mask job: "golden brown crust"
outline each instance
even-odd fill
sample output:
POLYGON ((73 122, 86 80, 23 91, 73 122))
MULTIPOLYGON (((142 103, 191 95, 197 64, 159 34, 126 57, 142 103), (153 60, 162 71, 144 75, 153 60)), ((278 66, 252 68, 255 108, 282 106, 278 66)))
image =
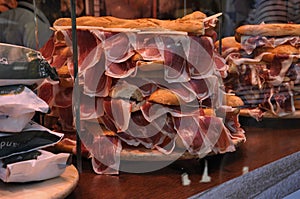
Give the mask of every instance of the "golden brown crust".
POLYGON ((159 71, 164 69, 164 61, 162 60, 155 60, 149 61, 143 60, 143 58, 139 53, 135 53, 131 58, 131 62, 135 63, 139 70, 144 71, 155 71, 159 70, 159 71))
POLYGON ((241 98, 235 95, 227 94, 225 96, 225 105, 235 107, 240 107, 244 105, 244 103, 241 98))
MULTIPOLYGON (((85 16, 77 18, 76 23, 77 26, 90 26, 108 28, 124 28, 145 29, 143 28, 151 29, 156 28, 160 29, 164 29, 189 32, 202 35, 204 34, 204 24, 203 19, 207 16, 203 13, 198 11, 190 14, 182 18, 174 20, 162 20, 149 18, 133 19, 123 19, 110 16, 97 17, 89 16, 85 16)), ((53 25, 54 27, 65 26, 71 26, 72 23, 70 18, 60 18, 55 21, 53 25)))
POLYGON ((150 95, 150 96, 148 100, 151 102, 157 103, 165 105, 180 105, 180 102, 177 96, 171 91, 167 89, 159 89, 155 91, 150 95))
MULTIPOLYGON (((171 91, 167 89, 158 89, 151 94, 148 100, 151 102, 157 103, 165 105, 180 105, 180 99, 171 91)), ((244 103, 241 98, 235 95, 230 94, 226 94, 225 96, 224 103, 225 105, 235 107, 239 107, 244 105, 244 103)), ((206 114, 210 115, 212 114, 211 109, 203 109, 205 113, 206 114)))
POLYGON ((143 60, 143 58, 139 53, 135 53, 131 58, 132 63, 133 62, 136 62, 142 60, 143 60))
POLYGON ((202 20, 207 17, 206 14, 203 13, 199 11, 196 11, 192 13, 185 16, 180 19, 184 20, 202 20))
POLYGON ((63 66, 57 69, 56 70, 59 77, 68 78, 66 77, 71 77, 70 73, 69 72, 68 66, 66 65, 63 66))
POLYGON ((143 96, 141 92, 136 86, 130 85, 125 85, 119 84, 121 85, 116 85, 110 89, 109 94, 110 97, 113 98, 117 98, 130 99, 134 99, 139 102, 143 100, 143 96))
POLYGON ((214 109, 210 108, 206 108, 202 109, 205 115, 210 116, 215 116, 215 112, 214 109))
MULTIPOLYGON (((255 49, 255 54, 258 55, 262 53, 272 53, 270 54, 265 54, 262 59, 263 61, 268 62, 272 62, 275 56, 282 55, 299 55, 299 49, 291 45, 281 45, 274 48, 268 47, 260 47, 255 49)), ((296 61, 299 59, 295 58, 295 62, 296 61)))
MULTIPOLYGON (((225 57, 230 53, 235 52, 240 52, 241 50, 241 45, 240 43, 236 41, 234 36, 229 36, 231 37, 226 37, 222 39, 221 48, 222 46, 222 56, 225 57)), ((219 41, 220 40, 216 41, 214 45, 216 50, 219 52, 219 49, 220 45, 219 41)))
POLYGON ((235 37, 238 42, 242 41, 241 40, 241 35, 256 36, 299 36, 300 34, 300 24, 260 24, 258 25, 244 25, 237 28, 235 32, 236 32, 235 37))
POLYGON ((137 66, 139 70, 146 71, 160 71, 164 69, 164 66, 163 61, 159 61, 160 60, 156 61, 138 61, 136 62, 136 66, 137 66))
MULTIPOLYGON (((241 49, 241 45, 240 43, 236 41, 234 36, 229 36, 231 37, 226 37, 222 39, 222 51, 223 51, 229 48, 234 48, 241 49)), ((218 49, 219 47, 219 41, 220 40, 216 41, 214 45, 216 46, 214 47, 218 49)))

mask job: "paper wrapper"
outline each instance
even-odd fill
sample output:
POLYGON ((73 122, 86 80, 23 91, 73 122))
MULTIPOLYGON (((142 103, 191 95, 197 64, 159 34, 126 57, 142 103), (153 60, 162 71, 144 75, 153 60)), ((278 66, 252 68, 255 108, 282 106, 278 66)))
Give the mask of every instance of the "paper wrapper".
POLYGON ((34 115, 36 111, 46 113, 49 111, 49 105, 43 100, 36 95, 32 90, 25 86, 21 85, 16 85, 12 86, 6 86, 0 87, 0 131, 3 132, 10 132, 10 133, 14 132, 18 133, 23 130, 24 127, 30 122, 34 115))
POLYGON ((3 168, 3 164, 4 163, 0 162, 0 177, 2 181, 7 182, 25 182, 38 181, 45 180, 57 177, 61 175, 69 164, 68 161, 71 155, 72 154, 64 153, 54 154, 50 152, 44 150, 40 150, 41 154, 38 158, 33 160, 23 161, 11 164, 8 164, 6 168, 3 168))
POLYGON ((30 122, 33 117, 35 113, 36 112, 29 112, 31 113, 26 113, 22 115, 18 115, 9 117, 0 117, 0 131, 5 132, 15 132, 17 133, 23 130, 24 127, 30 122))

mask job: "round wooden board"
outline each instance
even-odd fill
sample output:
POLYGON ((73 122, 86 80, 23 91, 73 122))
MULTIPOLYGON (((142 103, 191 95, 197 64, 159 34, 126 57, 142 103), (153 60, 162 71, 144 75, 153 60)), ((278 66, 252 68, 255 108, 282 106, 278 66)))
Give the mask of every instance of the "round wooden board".
POLYGON ((51 179, 39 182, 19 183, 5 183, 0 180, 0 198, 3 199, 42 199, 59 199, 67 197, 75 188, 77 186, 79 179, 79 175, 77 169, 72 165, 67 167, 64 173, 58 177, 51 179))
MULTIPOLYGON (((171 154, 164 154, 157 150, 153 150, 142 148, 138 148, 134 147, 136 148, 123 148, 121 152, 121 160, 128 161, 167 161, 182 160, 195 159, 200 157, 197 155, 190 154, 189 152, 178 151, 174 150, 171 154)), ((242 140, 236 140, 238 141, 234 141, 234 145, 237 147, 244 141, 242 140)), ((215 153, 211 152, 207 154, 203 155, 206 156, 216 155, 215 153)))
MULTIPOLYGON (((285 116, 279 117, 269 112, 265 112, 263 115, 263 118, 278 119, 293 119, 300 118, 300 110, 296 110, 293 114, 290 114, 285 116)), ((248 109, 241 109, 240 112, 240 116, 248 117, 252 117, 251 116, 248 111, 248 109)))
POLYGON ((157 150, 153 150, 141 148, 139 149, 123 149, 121 153, 121 160, 130 161, 170 161, 180 159, 193 159, 198 157, 197 155, 193 155, 187 152, 177 152, 175 151, 170 154, 164 154, 157 150))

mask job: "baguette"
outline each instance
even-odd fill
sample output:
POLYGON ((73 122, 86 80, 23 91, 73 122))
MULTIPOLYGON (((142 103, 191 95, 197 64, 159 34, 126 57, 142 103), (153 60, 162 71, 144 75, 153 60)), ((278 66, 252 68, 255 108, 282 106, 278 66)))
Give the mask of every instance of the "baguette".
POLYGON ((272 37, 291 36, 299 36, 300 34, 300 24, 261 24, 257 25, 245 25, 241 26, 236 29, 235 38, 238 42, 241 42, 241 36, 245 35, 246 36, 268 36, 272 37))
MULTIPOLYGON (((119 28, 142 29, 164 29, 176 31, 182 31, 202 35, 204 34, 204 24, 203 19, 207 17, 204 13, 197 11, 183 17, 175 20, 163 20, 150 18, 130 19, 123 19, 115 17, 109 16, 97 17, 89 16, 77 17, 76 22, 77 26, 89 26, 107 28, 119 28)), ((59 27, 64 26, 71 26, 72 24, 71 18, 60 18, 55 21, 53 25, 55 29, 59 29, 59 27)))

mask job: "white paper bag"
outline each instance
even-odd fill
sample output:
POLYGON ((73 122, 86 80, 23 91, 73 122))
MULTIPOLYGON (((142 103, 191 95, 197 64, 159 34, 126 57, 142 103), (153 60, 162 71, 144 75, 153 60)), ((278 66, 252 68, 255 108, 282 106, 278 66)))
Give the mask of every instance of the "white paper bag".
POLYGON ((2 161, 0 164, 0 179, 5 182, 25 182, 38 181, 45 180, 60 176, 65 170, 68 165, 68 160, 72 154, 64 153, 54 154, 50 152, 43 150, 39 150, 42 154, 35 159, 9 164, 4 169, 2 161))

